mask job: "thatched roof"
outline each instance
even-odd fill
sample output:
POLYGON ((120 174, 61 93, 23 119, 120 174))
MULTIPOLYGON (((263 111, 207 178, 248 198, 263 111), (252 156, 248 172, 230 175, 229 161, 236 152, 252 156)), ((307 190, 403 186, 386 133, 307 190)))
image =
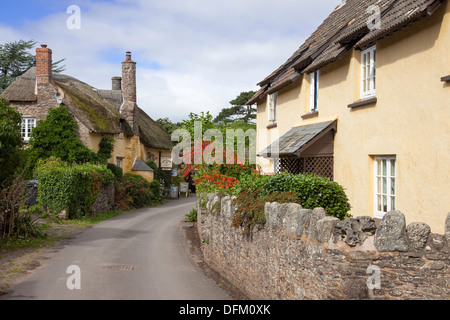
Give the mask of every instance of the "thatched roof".
MULTIPOLYGON (((173 146, 170 135, 157 123, 149 116, 142 109, 138 108, 139 112, 139 130, 140 138, 142 143, 149 148, 167 150, 171 150, 173 146)), ((121 106, 123 102, 123 98, 121 90, 97 90, 97 93, 106 101, 113 106, 115 110, 119 111, 121 106)))
MULTIPOLYGON (((69 76, 61 74, 53 74, 53 84, 64 91, 63 104, 70 110, 72 114, 92 132, 102 134, 115 134, 123 132, 126 136, 134 136, 133 131, 128 123, 119 112, 121 106, 123 101, 121 90, 98 90, 91 86, 79 80, 69 76)), ((139 109, 139 131, 141 142, 147 147, 156 149, 171 150, 173 146, 170 135, 141 109, 139 109)), ((38 100, 35 94, 36 80, 36 68, 32 67, 24 74, 18 78, 3 92, 1 96, 13 102, 34 102, 38 100)), ((55 86, 55 96, 57 89, 55 86)))
POLYGON ((76 117, 92 132, 103 134, 114 134, 122 132, 121 123, 122 116, 117 111, 98 95, 95 89, 87 84, 69 76, 59 74, 55 74, 53 77, 54 83, 65 92, 65 96, 63 102, 72 113, 76 117))
POLYGON ((12 102, 33 102, 37 100, 37 96, 35 94, 36 70, 35 66, 26 71, 23 75, 19 77, 9 86, 5 89, 1 95, 3 98, 7 99, 12 102))
POLYGON ((315 71, 341 59, 353 48, 363 50, 373 45, 378 41, 390 35, 415 22, 432 15, 445 0, 347 0, 345 4, 335 9, 318 28, 299 48, 287 61, 258 84, 262 88, 246 103, 250 105, 255 103, 266 95, 284 88, 300 78, 302 74, 315 71), (381 27, 370 30, 367 22, 374 13, 366 9, 372 5, 380 6, 382 23, 381 27))
POLYGON ((150 117, 141 109, 139 107, 139 130, 141 142, 146 146, 150 148, 156 149, 171 150, 173 147, 173 143, 171 140, 171 136, 157 123, 150 117))

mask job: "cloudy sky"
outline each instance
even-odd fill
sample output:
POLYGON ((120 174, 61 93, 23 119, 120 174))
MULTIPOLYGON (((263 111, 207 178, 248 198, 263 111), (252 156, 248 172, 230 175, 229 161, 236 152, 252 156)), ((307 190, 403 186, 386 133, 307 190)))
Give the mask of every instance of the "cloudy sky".
POLYGON ((121 63, 125 58, 125 51, 132 51, 132 57, 137 64, 138 105, 154 119, 166 117, 175 122, 186 118, 190 112, 210 111, 214 116, 242 91, 257 90, 256 84, 285 62, 290 56, 333 10, 342 1, 338 0, 175 0, 32 0, 2 1, 2 18, 0 22, 0 43, 22 40, 34 40, 52 49, 54 61, 65 58, 66 73, 99 89, 110 89, 112 76, 121 76, 121 63), (72 4, 80 7, 80 20, 79 29, 68 28, 67 21, 73 22, 74 13, 67 10, 72 4))

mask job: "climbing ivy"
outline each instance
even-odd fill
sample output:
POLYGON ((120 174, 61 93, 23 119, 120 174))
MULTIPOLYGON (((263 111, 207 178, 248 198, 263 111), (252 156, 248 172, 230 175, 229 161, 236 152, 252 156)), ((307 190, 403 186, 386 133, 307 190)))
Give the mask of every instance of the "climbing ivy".
POLYGON ((90 163, 79 165, 72 165, 55 157, 51 157, 46 160, 39 160, 36 172, 39 183, 39 203, 49 214, 56 214, 66 209, 68 219, 91 215, 92 207, 98 196, 100 188, 110 184, 115 178, 112 172, 104 165, 97 165, 90 163))

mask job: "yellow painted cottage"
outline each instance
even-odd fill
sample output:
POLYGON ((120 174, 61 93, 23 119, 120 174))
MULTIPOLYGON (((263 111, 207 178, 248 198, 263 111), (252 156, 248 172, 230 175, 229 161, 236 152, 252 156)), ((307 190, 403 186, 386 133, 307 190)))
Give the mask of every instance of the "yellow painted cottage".
POLYGON ((266 174, 282 171, 297 173, 314 173, 331 178, 344 187, 351 203, 353 216, 369 216, 380 219, 390 210, 399 210, 405 214, 407 222, 424 222, 430 225, 432 232, 443 234, 445 219, 450 209, 450 4, 446 0, 349 0, 343 2, 284 64, 259 83, 260 89, 247 104, 257 104, 257 138, 258 163, 266 174))
POLYGON ((109 162, 120 166, 125 173, 131 173, 143 176, 149 181, 154 181, 154 171, 143 162, 153 160, 160 167, 166 166, 169 171, 171 167, 171 150, 173 145, 170 136, 137 105, 136 84, 136 63, 131 58, 131 53, 127 52, 125 60, 122 64, 122 77, 112 77, 112 90, 100 90, 74 78, 66 75, 52 73, 52 50, 43 45, 36 50, 36 66, 30 69, 15 81, 2 93, 2 97, 8 99, 11 103, 22 115, 22 135, 26 143, 29 139, 32 129, 42 120, 46 118, 49 109, 64 106, 72 113, 73 118, 77 121, 80 140, 92 150, 97 151, 102 137, 111 136, 115 138, 114 150, 109 162), (169 162, 165 166, 163 162, 169 162))

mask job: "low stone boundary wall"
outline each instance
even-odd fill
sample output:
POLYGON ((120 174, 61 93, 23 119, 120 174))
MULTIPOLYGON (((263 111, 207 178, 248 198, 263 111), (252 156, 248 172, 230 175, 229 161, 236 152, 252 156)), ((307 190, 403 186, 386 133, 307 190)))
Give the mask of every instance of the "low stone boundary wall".
POLYGON ((244 235, 242 229, 231 227, 234 207, 231 197, 227 196, 221 199, 215 194, 208 194, 205 207, 199 202, 197 225, 205 261, 251 299, 258 300, 349 299, 450 299, 450 213, 446 221, 446 233, 442 235, 432 233, 425 223, 412 223, 407 226, 403 214, 397 211, 387 213, 377 228, 371 217, 350 218, 343 221, 326 215, 322 208, 307 210, 296 204, 267 203, 265 207, 266 224, 252 232, 250 236, 244 235))

